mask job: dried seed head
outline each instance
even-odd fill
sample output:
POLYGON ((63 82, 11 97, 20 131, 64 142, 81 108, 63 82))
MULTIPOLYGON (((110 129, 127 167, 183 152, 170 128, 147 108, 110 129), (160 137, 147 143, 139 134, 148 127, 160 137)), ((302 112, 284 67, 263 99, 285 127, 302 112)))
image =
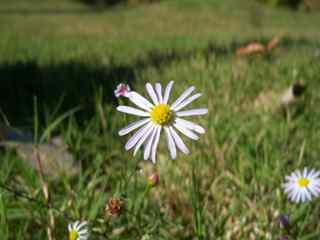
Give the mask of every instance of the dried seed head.
POLYGON ((119 216, 123 210, 124 206, 124 201, 122 199, 118 198, 111 198, 107 203, 105 209, 106 214, 110 216, 119 216))
POLYGON ((282 240, 289 240, 289 236, 285 235, 286 236, 282 236, 281 239, 282 240))

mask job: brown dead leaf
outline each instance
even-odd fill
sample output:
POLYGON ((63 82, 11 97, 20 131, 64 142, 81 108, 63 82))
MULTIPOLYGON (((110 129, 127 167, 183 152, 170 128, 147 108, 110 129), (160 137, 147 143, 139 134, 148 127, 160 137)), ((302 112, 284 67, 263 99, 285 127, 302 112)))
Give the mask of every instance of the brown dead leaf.
POLYGON ((237 57, 238 56, 251 55, 251 54, 264 53, 266 50, 264 46, 261 43, 255 42, 248 44, 246 47, 238 48, 236 52, 237 57))
POLYGON ((267 45, 268 46, 265 46, 259 42, 253 42, 248 44, 247 46, 243 47, 237 49, 236 54, 238 56, 243 56, 255 54, 261 54, 269 52, 275 48, 276 47, 277 47, 283 36, 283 34, 281 34, 274 36, 269 42, 267 45))
POLYGON ((281 40, 283 36, 281 33, 280 35, 274 36, 269 42, 267 46, 267 51, 271 51, 273 49, 278 45, 281 40))

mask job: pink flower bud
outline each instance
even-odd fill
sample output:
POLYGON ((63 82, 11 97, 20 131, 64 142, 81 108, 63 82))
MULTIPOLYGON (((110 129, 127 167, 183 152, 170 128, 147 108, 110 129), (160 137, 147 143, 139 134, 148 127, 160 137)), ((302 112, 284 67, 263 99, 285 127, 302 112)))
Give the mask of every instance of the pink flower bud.
POLYGON ((114 93, 117 98, 122 97, 128 97, 130 92, 130 86, 128 84, 120 83, 117 87, 115 91, 114 92, 114 93))
POLYGON ((149 186, 154 187, 158 184, 159 180, 159 178, 158 174, 155 173, 155 174, 150 175, 148 179, 148 182, 149 186))

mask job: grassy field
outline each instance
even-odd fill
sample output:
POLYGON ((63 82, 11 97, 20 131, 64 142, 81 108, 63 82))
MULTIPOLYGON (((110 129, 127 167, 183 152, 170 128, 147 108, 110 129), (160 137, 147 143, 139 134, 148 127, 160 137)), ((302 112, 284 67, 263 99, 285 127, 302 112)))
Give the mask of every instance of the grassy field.
POLYGON ((292 204, 284 194, 281 185, 291 171, 305 167, 320 169, 319 155, 320 105, 320 49, 319 12, 295 12, 284 9, 273 9, 244 0, 182 0, 163 1, 159 3, 123 6, 98 11, 78 2, 46 0, 13 0, 0 5, 0 97, 1 123, 8 122, 15 127, 38 136, 46 131, 45 137, 61 136, 81 169, 78 175, 71 177, 62 174, 54 178, 44 176, 44 180, 14 151, 0 151, 0 239, 48 239, 47 228, 51 230, 54 239, 68 239, 68 223, 78 220, 88 220, 92 239, 279 239, 286 234, 291 239, 319 239, 320 233, 318 200, 305 204, 292 204), (118 83, 125 82, 138 92, 146 94, 145 86, 147 82, 166 84, 174 79, 173 99, 191 85, 204 94, 194 106, 208 106, 209 115, 193 119, 206 129, 206 133, 196 142, 185 139, 191 150, 190 156, 179 154, 176 162, 170 159, 165 137, 161 138, 156 165, 143 160, 143 153, 133 157, 131 152, 125 152, 124 146, 129 137, 118 137, 118 131, 134 119, 115 110, 119 102, 112 94, 118 83), (284 36, 277 47, 269 53, 236 58, 236 49, 253 41, 260 41, 265 44, 274 36, 280 34, 284 36), (306 86, 306 91, 299 101, 285 110, 277 109, 278 98, 292 83, 303 82, 306 86), (112 198, 123 198, 124 206, 120 215, 111 217, 105 213, 106 203, 112 198), (160 175, 160 184, 146 193, 147 177, 155 171, 160 175), (280 214, 289 214, 291 226, 289 230, 279 227, 280 214), (51 200, 45 199, 43 192, 44 182, 48 184, 51 200), (77 112, 61 119, 62 115, 77 107, 77 112))

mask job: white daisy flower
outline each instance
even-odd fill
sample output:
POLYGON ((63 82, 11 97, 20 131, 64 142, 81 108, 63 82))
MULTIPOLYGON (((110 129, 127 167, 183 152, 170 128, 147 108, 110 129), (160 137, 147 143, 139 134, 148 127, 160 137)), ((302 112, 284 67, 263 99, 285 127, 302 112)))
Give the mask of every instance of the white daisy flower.
POLYGON ((152 101, 152 103, 136 92, 131 91, 128 99, 141 109, 139 109, 128 106, 118 106, 116 110, 129 114, 144 117, 143 119, 132 123, 119 131, 119 135, 122 136, 127 134, 139 128, 125 145, 125 149, 128 150, 134 148, 134 156, 143 144, 145 144, 144 151, 144 159, 146 160, 151 158, 155 164, 156 159, 156 154, 161 132, 163 128, 167 138, 167 142, 170 153, 172 159, 175 159, 177 155, 177 148, 185 154, 189 154, 189 150, 179 135, 176 130, 193 140, 198 140, 199 138, 198 134, 204 134, 205 132, 204 128, 192 122, 182 119, 182 117, 201 115, 207 114, 208 112, 207 108, 203 108, 181 111, 184 108, 192 102, 200 97, 200 93, 190 96, 195 89, 195 87, 188 88, 176 101, 171 104, 168 103, 173 84, 172 80, 166 87, 162 95, 162 87, 160 83, 155 84, 155 90, 150 83, 146 83, 146 89, 152 101))
POLYGON ((286 176, 286 178, 287 182, 283 184, 283 187, 285 192, 290 200, 297 203, 302 202, 311 201, 313 197, 318 197, 320 193, 320 181, 319 174, 320 176, 320 171, 316 171, 313 169, 309 172, 307 168, 304 168, 303 172, 298 170, 297 170, 289 175, 291 176, 286 176))
POLYGON ((130 90, 130 86, 126 84, 122 83, 120 83, 117 87, 115 91, 114 92, 114 93, 117 98, 122 97, 129 97, 130 90))
POLYGON ((86 227, 87 223, 86 221, 81 222, 79 221, 74 222, 76 223, 70 224, 68 225, 69 235, 69 240, 87 240, 89 237, 89 232, 87 226, 86 227))

